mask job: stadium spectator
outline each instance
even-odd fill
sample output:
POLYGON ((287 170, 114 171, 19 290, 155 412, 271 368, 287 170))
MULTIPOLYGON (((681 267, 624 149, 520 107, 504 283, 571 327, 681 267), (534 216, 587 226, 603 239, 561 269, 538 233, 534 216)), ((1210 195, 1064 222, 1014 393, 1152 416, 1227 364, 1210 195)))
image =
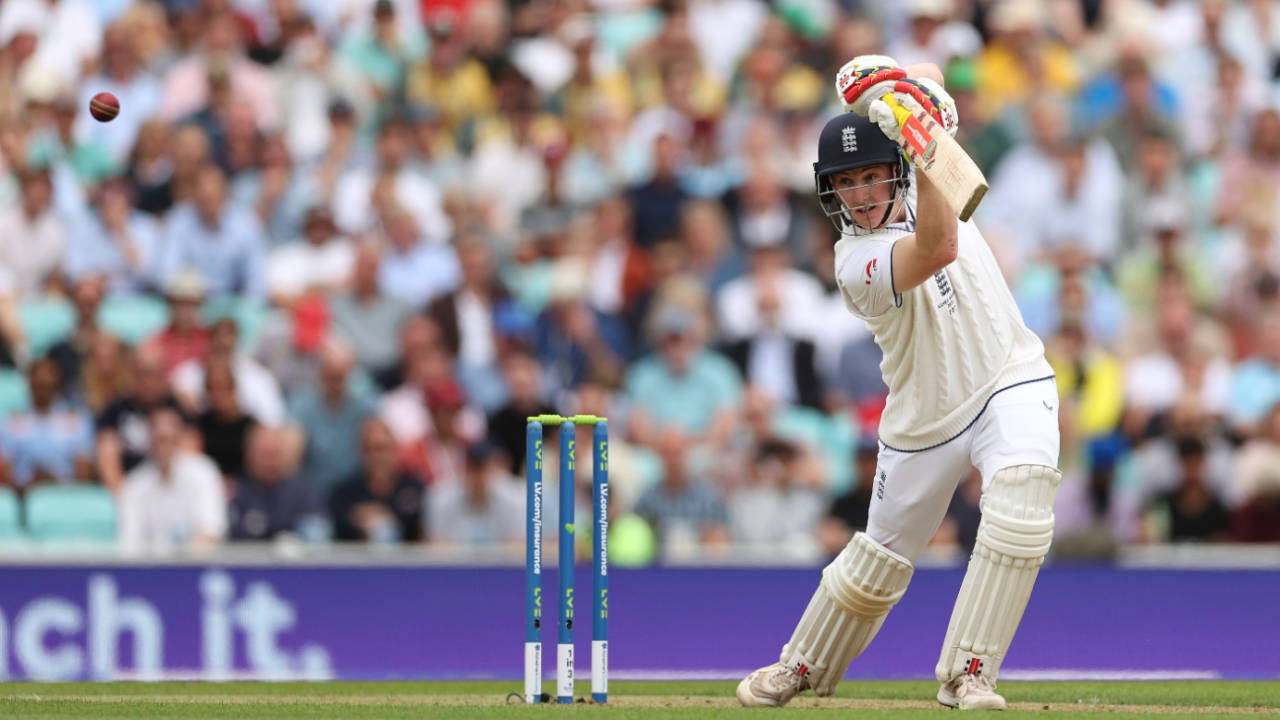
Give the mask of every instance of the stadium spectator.
POLYGON ((399 471, 395 438, 385 424, 376 418, 365 421, 360 432, 361 452, 361 470, 357 475, 334 489, 329 501, 335 539, 347 541, 365 541, 377 543, 389 543, 418 540, 431 529, 423 527, 422 519, 425 491, 423 484, 416 479, 399 471))
POLYGON ((381 211, 381 229, 389 242, 380 266, 379 285, 382 293, 399 299, 416 308, 425 307, 437 297, 454 290, 461 280, 458 256, 451 244, 427 242, 421 235, 413 218, 405 209, 392 204, 381 211))
MULTIPOLYGON (((58 364, 60 373, 64 379, 64 392, 70 396, 78 398, 83 395, 81 365, 89 356, 94 339, 102 332, 96 318, 105 291, 105 278, 98 276, 80 278, 71 285, 69 295, 75 310, 75 326, 70 335, 50 348, 47 353, 58 364)), ((92 408, 96 412, 102 408, 92 408)))
POLYGON ((72 280, 88 277, 105 276, 112 291, 123 293, 150 291, 159 286, 159 264, 161 257, 161 231, 154 218, 135 208, 131 190, 125 177, 112 177, 100 182, 92 191, 93 211, 85 214, 69 224, 69 243, 61 269, 72 280))
POLYGON ((106 27, 102 36, 101 66, 96 74, 84 80, 77 107, 86 108, 93 94, 104 91, 113 93, 129 112, 120 115, 111 123, 90 122, 89 118, 81 115, 76 128, 77 138, 101 146, 115 162, 123 166, 135 145, 141 128, 146 121, 154 115, 159 105, 161 88, 154 75, 144 69, 140 33, 137 23, 118 22, 106 27))
POLYGON ((211 68, 221 66, 238 103, 250 109, 256 124, 261 130, 276 127, 278 123, 278 110, 268 72, 245 55, 241 30, 235 14, 227 10, 200 14, 199 46, 173 64, 165 75, 160 108, 161 116, 170 121, 177 121, 196 112, 208 104, 211 90, 208 80, 211 68))
POLYGON ((682 147, 681 140, 672 134, 664 132, 657 136, 653 144, 653 172, 647 182, 633 186, 628 193, 628 198, 633 210, 634 238, 637 245, 643 248, 650 248, 659 240, 676 235, 678 231, 680 209, 687 197, 678 180, 682 147))
POLYGON ((765 441, 759 445, 747 473, 747 483, 733 490, 727 501, 727 513, 730 536, 737 543, 786 547, 798 557, 811 557, 816 539, 814 529, 826 508, 827 500, 822 489, 796 482, 796 465, 800 460, 800 453, 790 444, 779 441, 765 441))
POLYGON ((407 119, 398 115, 385 119, 379 128, 375 147, 376 163, 371 166, 357 166, 346 171, 338 179, 333 192, 332 206, 338 227, 344 232, 355 235, 374 229, 379 212, 387 205, 394 203, 409 212, 416 222, 422 238, 429 243, 446 243, 453 230, 448 216, 444 213, 441 194, 421 170, 411 162, 412 145, 407 119))
POLYGON ((51 359, 46 357, 33 362, 28 372, 31 403, 30 409, 14 413, 0 422, 0 481, 15 488, 20 492, 37 483, 87 481, 93 479, 92 465, 93 443, 92 419, 83 405, 69 403, 62 395, 62 379, 57 364, 51 359))
POLYGON ((183 448, 181 442, 184 424, 178 412, 170 407, 160 406, 150 411, 148 418, 150 445, 146 459, 125 477, 118 502, 120 546, 127 553, 183 551, 201 551, 213 548, 221 542, 227 530, 227 508, 223 484, 216 465, 204 455, 183 448))
POLYGON ((502 401, 502 387, 497 376, 501 340, 499 336, 500 313, 518 313, 507 287, 498 275, 492 250, 486 237, 472 233, 462 233, 455 242, 456 258, 451 260, 461 273, 457 287, 433 299, 426 311, 438 326, 443 344, 457 361, 457 369, 468 395, 477 398, 480 405, 491 408, 502 401))
POLYGON ((725 542, 729 539, 727 511, 723 500, 709 482, 697 476, 690 476, 686 469, 685 453, 691 441, 678 428, 667 428, 662 431, 655 444, 662 459, 663 471, 661 483, 645 492, 636 502, 635 512, 652 526, 664 552, 688 553, 699 545, 725 542))
POLYGON ((102 329, 92 335, 73 398, 95 415, 105 410, 107 406, 126 392, 130 381, 130 374, 125 347, 121 341, 102 329))
POLYGON ((0 206, 0 226, 6 229, 0 241, 0 295, 19 297, 29 296, 41 290, 49 275, 59 268, 64 260, 67 243, 67 228, 53 208, 53 186, 48 168, 31 168, 15 173, 20 195, 19 202, 6 202, 0 206))
POLYGON ((716 317, 722 338, 727 341, 736 341, 762 331, 762 319, 759 314, 761 288, 766 282, 774 285, 781 301, 778 329, 795 337, 811 338, 815 330, 813 326, 823 304, 824 294, 820 283, 811 275, 792 266, 788 247, 781 243, 781 238, 755 238, 749 248, 747 273, 725 284, 715 297, 716 317))
POLYGON ((166 282, 166 294, 171 323, 147 343, 155 346, 163 357, 167 374, 187 362, 203 362, 210 350, 212 340, 210 330, 205 327, 200 308, 206 297, 206 283, 199 274, 191 271, 181 271, 166 282))
POLYGON ((96 418, 96 474, 104 486, 114 491, 119 489, 126 473, 138 466, 147 456, 151 445, 149 416, 156 408, 165 407, 175 410, 183 421, 183 447, 199 448, 199 437, 187 427, 178 402, 170 390, 166 378, 163 354, 157 346, 145 345, 134 350, 130 365, 131 376, 127 391, 114 398, 96 418))
POLYGON ((1258 318, 1254 324, 1253 333, 1256 338, 1256 351, 1241 360, 1235 367, 1231 375, 1228 413, 1231 421, 1236 427, 1247 432, 1254 428, 1267 429, 1261 423, 1280 400, 1280 315, 1272 313, 1258 318))
POLYGON ((170 280, 181 270, 194 270, 202 276, 210 293, 216 295, 235 293, 257 301, 266 300, 265 255, 266 249, 264 232, 258 219, 248 210, 228 204, 226 177, 220 168, 210 164, 202 167, 196 176, 191 203, 177 206, 167 218, 162 276, 170 280))
POLYGON ((1205 450, 1203 441, 1195 437, 1184 437, 1177 442, 1177 454, 1182 477, 1177 489, 1159 496, 1148 511, 1147 530, 1149 540, 1180 541, 1216 541, 1226 540, 1230 521, 1227 509, 1210 488, 1204 476, 1205 450))
POLYGON ((316 205, 308 209, 303 224, 302 238, 281 245, 270 252, 267 259, 267 285, 273 304, 289 308, 304 295, 314 292, 326 294, 346 287, 351 278, 355 262, 355 249, 350 241, 338 233, 327 206, 316 205))
POLYGON ((327 522, 315 488, 291 472, 284 448, 287 442, 282 430, 258 425, 250 431, 246 444, 243 473, 236 479, 228 510, 229 526, 228 538, 234 540, 269 540, 283 533, 294 533, 313 540, 325 539, 323 528, 327 522))
POLYGON ((379 285, 381 254, 376 245, 366 242, 359 245, 356 252, 351 291, 336 294, 331 298, 330 309, 335 333, 353 349, 361 366, 372 375, 378 376, 388 371, 394 371, 401 361, 398 344, 399 332, 414 308, 399 299, 382 294, 379 285))
POLYGON ((1157 290, 1164 271, 1173 268, 1183 277, 1192 302, 1199 309, 1208 309, 1220 291, 1211 275, 1209 258, 1187 240, 1187 230, 1190 219, 1184 205, 1172 198, 1156 198, 1140 204, 1136 209, 1141 215, 1139 245, 1128 253, 1116 266, 1117 287, 1124 295, 1129 310, 1140 315, 1154 311, 1157 290))
POLYGON ((679 429, 695 440, 708 440, 714 444, 729 428, 741 399, 741 380, 729 359, 705 347, 703 338, 705 331, 693 312, 677 305, 654 308, 652 325, 657 351, 633 364, 627 376, 627 393, 634 404, 628 427, 629 435, 639 444, 652 445, 665 428, 679 429))
POLYGON ((400 17, 403 13, 397 12, 397 4, 388 0, 378 0, 372 4, 372 26, 350 34, 338 49, 338 60, 357 74, 375 100, 389 100, 403 85, 408 65, 424 55, 426 50, 426 39, 414 23, 400 17))
POLYGON ((238 397, 236 377, 229 363, 224 358, 211 358, 205 366, 202 378, 208 407, 196 416, 195 426, 200 436, 202 449, 217 465, 223 476, 230 482, 242 473, 247 440, 250 432, 256 424, 254 417, 243 410, 238 397))
POLYGON ((1240 451, 1234 471, 1233 493, 1243 501, 1232 517, 1232 538, 1244 542, 1280 542, 1280 403, 1274 403, 1262 420, 1258 437, 1246 444, 1240 451))
POLYGON ((526 419, 531 416, 554 413, 542 389, 541 369, 536 358, 525 349, 515 349, 505 355, 502 361, 503 378, 507 396, 506 404, 487 416, 487 437, 493 442, 509 464, 508 471, 514 474, 520 473, 524 467, 526 450, 526 419))
POLYGON ((751 335, 728 345, 724 349, 725 354, 736 366, 747 384, 760 389, 782 405, 800 404, 817 409, 822 406, 822 390, 815 363, 815 347, 813 341, 797 337, 782 328, 783 311, 780 284, 777 278, 766 278, 756 288, 757 313, 760 323, 759 329, 751 335))
POLYGON ((619 318, 592 307, 589 301, 589 270, 580 258, 564 258, 556 262, 551 269, 551 292, 547 306, 535 321, 534 344, 539 360, 555 374, 551 376, 556 384, 552 391, 574 387, 590 374, 599 374, 610 377, 619 377, 630 355, 629 339, 625 325, 619 318))
POLYGON ((431 530, 428 540, 433 542, 469 546, 506 546, 513 549, 519 548, 524 539, 523 523, 525 498, 524 487, 506 470, 507 461, 492 443, 483 441, 467 447, 465 470, 458 482, 435 485, 427 509, 428 526, 431 530))
POLYGON ((326 342, 321 352, 319 377, 316 385, 301 388, 289 398, 289 414, 300 430, 304 444, 302 452, 300 475, 319 497, 326 498, 334 486, 355 474, 359 466, 359 445, 360 429, 376 410, 375 399, 366 389, 362 389, 352 373, 355 368, 354 356, 349 348, 335 338, 326 342))
POLYGON ((203 362, 190 360, 175 368, 170 377, 174 391, 192 413, 206 406, 205 379, 205 366, 213 362, 227 365, 233 371, 239 406, 257 422, 277 426, 284 422, 286 409, 279 383, 265 367, 241 350, 238 324, 234 318, 224 316, 211 327, 209 352, 203 362))

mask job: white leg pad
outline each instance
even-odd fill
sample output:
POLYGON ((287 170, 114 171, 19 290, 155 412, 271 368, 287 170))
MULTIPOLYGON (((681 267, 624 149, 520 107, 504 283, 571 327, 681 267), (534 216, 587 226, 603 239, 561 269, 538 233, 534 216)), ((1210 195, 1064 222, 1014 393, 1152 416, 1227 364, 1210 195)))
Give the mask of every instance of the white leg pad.
POLYGON ((994 683, 1010 643, 1024 612, 1040 567, 1050 547, 1054 524, 1052 508, 1061 476, 1056 468, 1040 465, 1019 465, 1002 469, 995 473, 982 501, 982 517, 974 550, 952 614, 936 671, 937 680, 944 683, 964 673, 982 674, 994 683))
POLYGON ((788 642, 782 650, 779 661, 807 679, 811 688, 820 696, 831 695, 853 659, 866 648, 880 628, 889 611, 903 595, 914 572, 910 561, 885 547, 864 533, 857 533, 842 552, 823 572, 822 580, 788 642))

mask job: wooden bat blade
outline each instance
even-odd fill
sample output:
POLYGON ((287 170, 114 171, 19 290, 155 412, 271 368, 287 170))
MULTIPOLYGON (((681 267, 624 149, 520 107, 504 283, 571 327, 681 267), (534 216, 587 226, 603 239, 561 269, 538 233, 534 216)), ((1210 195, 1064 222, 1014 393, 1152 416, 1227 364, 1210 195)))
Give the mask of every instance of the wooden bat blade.
POLYGON ((939 191, 961 221, 967 221, 972 215, 989 187, 984 175, 960 145, 931 117, 923 111, 913 114, 896 101, 892 94, 886 94, 883 99, 894 112, 902 131, 901 145, 908 158, 919 171, 924 173, 939 191))

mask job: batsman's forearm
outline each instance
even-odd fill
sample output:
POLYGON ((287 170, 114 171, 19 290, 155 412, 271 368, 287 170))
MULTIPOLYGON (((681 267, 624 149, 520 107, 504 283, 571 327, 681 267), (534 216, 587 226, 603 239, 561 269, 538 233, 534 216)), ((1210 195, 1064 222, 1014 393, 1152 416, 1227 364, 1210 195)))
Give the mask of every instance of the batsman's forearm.
POLYGON ((915 176, 918 184, 916 230, 917 243, 920 249, 930 256, 941 260, 944 265, 955 258, 957 251, 958 220, 957 215, 923 172, 916 172, 915 176))

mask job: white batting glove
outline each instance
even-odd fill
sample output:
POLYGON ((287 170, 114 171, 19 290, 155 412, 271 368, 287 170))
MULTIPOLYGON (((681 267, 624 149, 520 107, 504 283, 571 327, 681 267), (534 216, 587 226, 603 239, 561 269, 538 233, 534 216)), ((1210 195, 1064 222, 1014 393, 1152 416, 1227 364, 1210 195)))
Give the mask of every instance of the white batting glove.
MULTIPOLYGON (((958 115, 953 98, 936 82, 926 79, 909 79, 895 82, 892 89, 895 100, 913 116, 922 110, 936 121, 953 137, 958 129, 958 115)), ((887 137, 896 141, 900 140, 900 128, 892 110, 881 98, 883 94, 872 97, 868 95, 865 97, 868 109, 868 117, 878 124, 887 137)))
MULTIPOLYGON (((891 107, 879 98, 869 101, 867 118, 876 123, 887 138, 897 143, 902 143, 902 130, 891 107)), ((911 112, 915 111, 911 104, 898 97, 898 102, 911 112)), ((914 99, 909 101, 914 104, 914 99)), ((917 102, 915 108, 919 107, 917 102)))

